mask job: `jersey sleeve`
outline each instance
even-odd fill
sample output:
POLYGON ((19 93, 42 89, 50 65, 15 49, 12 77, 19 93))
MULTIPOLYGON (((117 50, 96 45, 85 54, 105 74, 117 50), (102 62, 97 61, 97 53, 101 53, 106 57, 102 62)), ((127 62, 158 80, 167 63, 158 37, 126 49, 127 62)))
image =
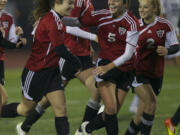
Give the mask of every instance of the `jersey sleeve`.
POLYGON ((97 11, 87 10, 81 18, 80 16, 80 21, 82 25, 86 27, 91 26, 97 26, 99 22, 102 17, 103 14, 101 14, 101 11, 97 11))
POLYGON ((166 33, 166 46, 169 46, 167 47, 174 45, 179 44, 175 30, 171 31, 166 33))
POLYGON ((168 32, 166 32, 166 42, 165 40, 166 44, 166 47, 169 47, 173 45, 179 44, 176 33, 174 26, 169 22, 168 24, 169 28, 168 32))
POLYGON ((128 18, 129 23, 129 27, 127 31, 127 33, 126 42, 131 45, 136 46, 137 46, 137 44, 139 36, 139 21, 137 20, 133 20, 132 18, 128 18))
POLYGON ((16 28, 14 22, 10 27, 8 40, 14 43, 16 43, 18 39, 18 36, 16 34, 16 28))

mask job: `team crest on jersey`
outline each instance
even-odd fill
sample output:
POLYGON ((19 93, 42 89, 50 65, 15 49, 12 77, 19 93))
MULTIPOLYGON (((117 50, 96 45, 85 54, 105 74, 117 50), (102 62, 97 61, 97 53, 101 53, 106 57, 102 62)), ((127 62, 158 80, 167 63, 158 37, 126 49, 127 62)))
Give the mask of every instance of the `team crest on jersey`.
POLYGON ((9 24, 9 22, 8 21, 4 21, 3 23, 2 21, 3 28, 8 28, 9 24))
POLYGON ((120 35, 124 35, 126 33, 126 29, 123 27, 119 27, 119 33, 120 35))
POLYGON ((157 30, 156 32, 159 38, 162 38, 165 32, 164 30, 157 30))

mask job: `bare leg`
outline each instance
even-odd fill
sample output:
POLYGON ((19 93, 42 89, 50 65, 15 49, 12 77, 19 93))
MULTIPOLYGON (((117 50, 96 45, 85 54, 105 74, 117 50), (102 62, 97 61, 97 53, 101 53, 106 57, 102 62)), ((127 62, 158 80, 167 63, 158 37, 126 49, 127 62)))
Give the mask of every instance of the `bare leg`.
POLYGON ((8 95, 6 91, 2 85, 0 83, 0 89, 1 101, 2 105, 6 104, 8 99, 8 95))

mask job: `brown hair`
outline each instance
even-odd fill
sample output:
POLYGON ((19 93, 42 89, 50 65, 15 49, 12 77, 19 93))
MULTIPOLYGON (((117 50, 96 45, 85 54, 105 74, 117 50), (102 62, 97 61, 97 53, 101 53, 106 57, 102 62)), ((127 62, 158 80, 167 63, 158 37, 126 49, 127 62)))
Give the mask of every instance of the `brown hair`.
POLYGON ((54 6, 55 0, 34 0, 34 6, 33 15, 34 21, 38 20, 39 18, 43 16, 54 6))

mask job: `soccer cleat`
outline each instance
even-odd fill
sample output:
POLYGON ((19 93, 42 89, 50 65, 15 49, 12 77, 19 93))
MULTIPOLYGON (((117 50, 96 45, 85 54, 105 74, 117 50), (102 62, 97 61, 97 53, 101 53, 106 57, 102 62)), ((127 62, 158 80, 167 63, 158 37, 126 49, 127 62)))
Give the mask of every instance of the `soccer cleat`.
POLYGON ((27 133, 21 129, 22 122, 20 123, 18 123, 16 127, 16 132, 17 130, 18 135, 27 135, 27 133))
POLYGON ((74 135, 82 135, 84 134, 80 131, 78 130, 80 129, 77 129, 74 135))
POLYGON ((87 133, 86 131, 86 127, 89 122, 87 121, 86 121, 82 123, 81 126, 82 131, 82 135, 91 135, 91 133, 87 133))
POLYGON ((168 131, 168 135, 177 135, 177 129, 172 123, 170 118, 169 118, 167 119, 166 119, 164 123, 168 131))

